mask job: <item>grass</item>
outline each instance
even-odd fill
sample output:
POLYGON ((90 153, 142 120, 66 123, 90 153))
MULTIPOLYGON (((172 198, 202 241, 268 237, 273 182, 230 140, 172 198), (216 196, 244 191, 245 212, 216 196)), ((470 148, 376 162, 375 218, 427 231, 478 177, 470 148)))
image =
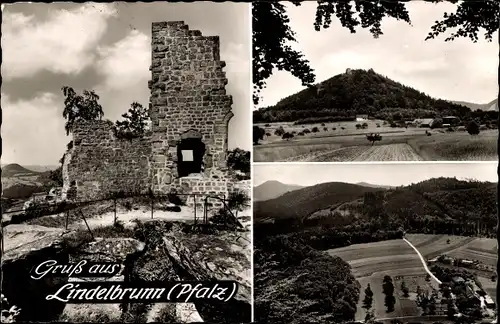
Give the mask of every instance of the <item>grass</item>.
MULTIPOLYGON (((295 136, 292 140, 286 141, 275 135, 270 136, 265 138, 262 144, 254 146, 254 162, 268 162, 294 160, 298 161, 312 157, 312 161, 316 161, 313 156, 319 153, 347 147, 360 147, 361 150, 370 148, 371 144, 366 139, 364 134, 374 132, 381 133, 382 141, 376 143, 375 146, 395 144, 407 144, 424 160, 445 160, 450 161, 473 160, 480 160, 484 161, 497 159, 497 130, 486 130, 475 136, 470 135, 466 132, 455 132, 449 133, 439 129, 431 131, 432 136, 426 136, 424 128, 393 128, 382 126, 378 128, 374 126, 377 122, 381 125, 382 121, 368 121, 369 127, 359 131, 353 126, 359 122, 326 123, 326 127, 330 126, 328 132, 322 131, 301 136, 295 136), (332 124, 338 129, 332 132, 332 124), (343 126, 346 130, 338 130, 343 126)), ((306 128, 310 129, 316 125, 319 129, 324 128, 318 124, 301 126, 281 123, 286 131, 299 131, 306 128)), ((343 161, 344 152, 338 152, 338 157, 335 152, 322 158, 333 161, 343 161)), ((274 134, 274 129, 278 127, 273 124, 269 128, 269 133, 274 134)))
POLYGON ((462 133, 440 134, 437 136, 428 136, 407 141, 414 150, 426 160, 470 161, 474 160, 483 161, 497 160, 497 142, 498 140, 496 131, 488 131, 476 136, 472 136, 467 133, 462 133))
POLYGON ((329 250, 330 254, 336 255, 347 261, 351 265, 353 273, 358 281, 361 285, 361 295, 358 304, 356 316, 356 320, 364 320, 367 311, 363 308, 362 309, 365 289, 369 283, 374 294, 372 310, 375 309, 375 316, 383 318, 390 317, 420 315, 421 311, 414 301, 417 284, 423 289, 432 290, 434 283, 425 281, 425 277, 426 273, 418 256, 410 246, 402 240, 389 240, 364 244, 357 244, 341 248, 329 250), (382 291, 383 276, 389 275, 393 278, 395 290, 394 296, 396 297, 395 311, 387 313, 384 303, 384 295, 382 291), (410 291, 410 297, 406 299, 401 291, 401 282, 404 280, 410 291))

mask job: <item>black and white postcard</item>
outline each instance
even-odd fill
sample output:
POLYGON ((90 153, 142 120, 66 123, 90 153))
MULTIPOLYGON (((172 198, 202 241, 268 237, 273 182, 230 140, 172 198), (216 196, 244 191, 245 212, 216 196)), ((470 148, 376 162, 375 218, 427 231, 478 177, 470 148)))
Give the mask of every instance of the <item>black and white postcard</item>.
POLYGON ((94 3, 25 3, 2 5, 2 192, 2 322, 184 323, 188 322, 239 323, 250 322, 252 309, 250 177, 251 93, 250 5, 243 3, 94 3))

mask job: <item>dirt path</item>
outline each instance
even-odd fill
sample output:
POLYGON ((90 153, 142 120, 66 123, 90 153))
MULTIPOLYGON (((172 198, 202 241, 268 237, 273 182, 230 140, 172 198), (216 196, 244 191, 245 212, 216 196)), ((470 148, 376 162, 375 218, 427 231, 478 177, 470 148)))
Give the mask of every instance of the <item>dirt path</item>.
POLYGON ((286 162, 294 161, 301 162, 338 162, 361 161, 422 161, 422 159, 409 144, 403 143, 398 144, 379 145, 369 146, 352 146, 325 151, 321 151, 304 154, 286 159, 286 162))
POLYGON ((408 245, 414 249, 414 250, 418 255, 426 272, 430 275, 431 278, 435 280, 438 284, 440 284, 442 283, 429 269, 427 265, 425 260, 422 255, 416 247, 410 242, 405 238, 402 239, 408 244, 408 245))

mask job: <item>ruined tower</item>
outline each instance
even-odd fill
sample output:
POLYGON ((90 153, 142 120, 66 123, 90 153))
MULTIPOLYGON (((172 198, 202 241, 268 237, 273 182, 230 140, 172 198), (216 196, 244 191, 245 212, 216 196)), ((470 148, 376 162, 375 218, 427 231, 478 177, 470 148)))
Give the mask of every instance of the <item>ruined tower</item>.
POLYGON ((202 36, 200 31, 190 30, 184 22, 158 22, 152 24, 152 80, 148 82, 151 90, 149 109, 152 125, 146 136, 129 140, 117 138, 113 131, 113 123, 109 121, 78 122, 73 129, 73 145, 66 154, 63 167, 63 195, 74 189, 74 199, 78 201, 108 197, 119 191, 141 193, 152 191, 158 195, 173 192, 193 194, 227 196, 235 181, 228 169, 226 159, 228 136, 228 124, 233 115, 231 111, 232 97, 226 94, 225 87, 228 81, 223 70, 225 62, 220 60, 219 38, 215 36, 202 36))
POLYGON ((228 81, 223 70, 225 62, 220 60, 219 36, 203 36, 200 31, 192 30, 182 21, 175 22, 157 22, 152 24, 152 79, 148 85, 151 91, 150 104, 150 114, 152 122, 152 142, 151 175, 152 187, 155 192, 165 193, 174 188, 186 193, 199 192, 204 193, 227 194, 227 175, 226 158, 228 135, 228 123, 233 115, 231 111, 232 97, 226 94, 225 87, 228 81))

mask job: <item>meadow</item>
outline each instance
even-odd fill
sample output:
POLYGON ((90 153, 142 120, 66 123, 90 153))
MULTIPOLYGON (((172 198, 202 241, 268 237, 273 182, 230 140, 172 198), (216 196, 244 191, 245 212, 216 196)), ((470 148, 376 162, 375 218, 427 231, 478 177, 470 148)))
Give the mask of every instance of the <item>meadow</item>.
MULTIPOLYGON (((362 244, 356 244, 345 247, 328 250, 329 254, 337 256, 348 262, 356 279, 361 285, 359 298, 355 320, 364 320, 367 310, 363 308, 364 292, 368 284, 374 294, 372 307, 376 318, 381 319, 408 317, 418 317, 422 315, 422 310, 416 305, 416 292, 418 287, 423 290, 439 289, 439 284, 433 279, 427 278, 427 273, 418 255, 411 246, 401 239, 362 244), (393 312, 388 313, 384 303, 385 296, 382 289, 383 279, 386 275, 391 276, 394 283, 396 302, 393 312), (405 297, 401 289, 403 281, 409 290, 409 296, 405 297)), ((491 274, 487 271, 477 272, 478 278, 486 292, 496 300, 496 282, 490 280, 496 266, 497 244, 495 239, 478 238, 444 235, 418 234, 407 234, 405 238, 416 247, 425 259, 429 259, 444 254, 459 258, 463 258, 471 260, 477 260, 482 264, 492 267, 491 274)))
POLYGON ((381 161, 414 161, 429 160, 466 161, 479 160, 484 161, 497 159, 497 144, 498 132, 494 130, 482 130, 479 135, 472 136, 461 127, 452 132, 448 132, 443 129, 435 129, 411 127, 405 128, 398 127, 392 128, 381 120, 369 120, 361 122, 354 121, 299 125, 288 123, 255 124, 265 130, 267 134, 254 148, 254 162, 295 161, 314 162, 381 161), (291 133, 295 131, 293 139, 285 140, 274 134, 275 130, 282 126, 284 131, 291 133), (382 136, 382 140, 377 142, 373 145, 367 140, 366 134, 377 133, 382 136), (366 129, 357 129, 356 124, 367 124, 366 129), (307 132, 317 127, 318 132, 307 132))
POLYGON ((491 281, 491 277, 496 273, 498 247, 496 239, 467 237, 460 236, 421 234, 407 234, 406 237, 420 252, 425 258, 430 259, 443 254, 456 258, 474 260, 480 263, 481 270, 477 271, 470 269, 469 271, 476 273, 485 291, 496 301, 496 282, 491 281))
POLYGON ((351 265, 353 274, 361 285, 361 293, 355 317, 356 320, 364 320, 367 311, 363 307, 364 291, 369 283, 374 294, 372 307, 376 318, 395 318, 405 316, 418 316, 422 314, 415 301, 417 286, 424 290, 438 289, 437 282, 425 280, 426 272, 417 254, 403 239, 363 244, 356 244, 341 248, 328 250, 329 254, 340 257, 351 265), (385 296, 382 289, 384 275, 392 276, 394 282, 396 302, 394 312, 387 313, 384 303, 385 296), (409 297, 404 297, 400 287, 403 280, 411 292, 409 297))

